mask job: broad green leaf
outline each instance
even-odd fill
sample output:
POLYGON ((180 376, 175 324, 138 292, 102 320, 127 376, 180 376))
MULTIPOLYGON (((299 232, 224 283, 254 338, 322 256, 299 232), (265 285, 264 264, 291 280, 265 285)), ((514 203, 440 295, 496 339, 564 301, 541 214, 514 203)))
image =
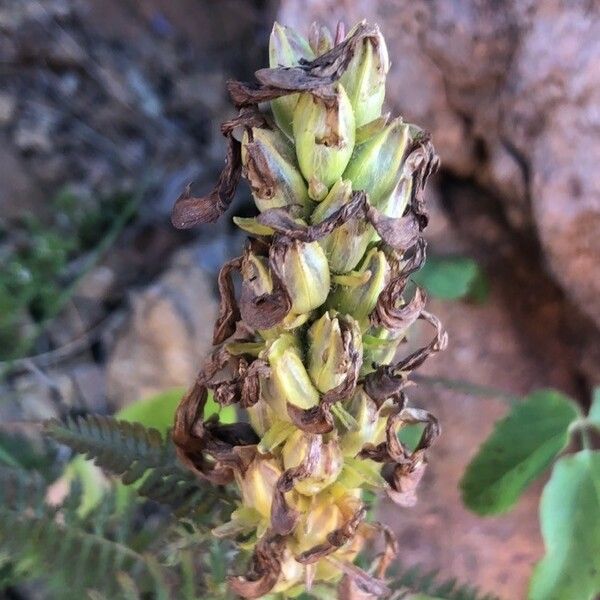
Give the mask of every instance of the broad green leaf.
POLYGON ((594 389, 592 396, 592 402, 587 418, 587 420, 593 424, 596 428, 600 429, 600 386, 594 389))
POLYGON ((494 430, 469 465, 460 483, 464 503, 472 510, 482 515, 496 514, 504 512, 511 508, 529 484, 546 469, 567 443, 569 424, 580 416, 576 404, 566 396, 555 390, 540 390, 529 395, 520 403, 514 406, 507 417, 497 423, 494 430))
POLYGON ((562 458, 555 465, 551 478, 543 491, 540 507, 540 519, 546 554, 536 567, 530 585, 529 600, 592 600, 600 595, 600 452, 585 450, 562 458))
POLYGON ((466 257, 439 257, 431 256, 419 272, 413 276, 414 281, 425 288, 432 296, 447 300, 455 300, 470 297, 478 301, 483 301, 487 298, 488 286, 485 277, 477 263, 473 259, 466 257))

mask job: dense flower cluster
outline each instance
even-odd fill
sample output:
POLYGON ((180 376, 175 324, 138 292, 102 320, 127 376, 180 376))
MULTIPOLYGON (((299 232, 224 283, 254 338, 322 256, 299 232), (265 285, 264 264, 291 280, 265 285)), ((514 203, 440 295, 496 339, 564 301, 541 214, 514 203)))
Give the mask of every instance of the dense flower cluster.
POLYGON ((389 62, 385 43, 377 27, 361 22, 346 35, 340 26, 334 41, 327 29, 314 27, 309 42, 292 30, 275 24, 270 41, 270 68, 257 71, 255 83, 229 82, 229 92, 240 113, 221 127, 228 141, 227 163, 217 185, 210 195, 195 199, 187 189, 174 206, 173 221, 179 228, 216 220, 227 208, 242 174, 248 181, 259 213, 255 218, 235 218, 236 224, 251 235, 243 255, 225 264, 218 276, 222 302, 214 333, 215 350, 178 409, 173 438, 185 463, 215 485, 236 481, 242 500, 231 521, 216 529, 215 535, 236 537, 254 552, 247 574, 230 579, 233 591, 249 599, 283 591, 289 597, 317 582, 338 582, 348 598, 351 586, 377 596, 386 593, 382 577, 395 545, 391 535, 379 525, 366 522, 363 490, 383 490, 399 505, 410 506, 426 463, 425 452, 440 431, 436 419, 424 410, 408 407, 405 392, 412 371, 447 341, 438 319, 424 310, 425 294, 408 280, 423 263, 425 246, 421 233, 427 222, 421 193, 428 177, 438 163, 428 136, 417 127, 381 114, 389 62), (382 530, 388 545, 376 570, 369 575, 352 564, 364 541, 382 530), (399 347, 417 318, 432 324, 435 334, 429 344, 398 360, 399 347), (222 405, 239 404, 247 417, 233 425, 220 424, 218 418, 202 419, 209 392, 222 405), (424 430, 415 449, 408 448, 397 436, 403 427, 421 423, 424 430), (242 277, 239 294, 234 287, 234 273, 242 277))

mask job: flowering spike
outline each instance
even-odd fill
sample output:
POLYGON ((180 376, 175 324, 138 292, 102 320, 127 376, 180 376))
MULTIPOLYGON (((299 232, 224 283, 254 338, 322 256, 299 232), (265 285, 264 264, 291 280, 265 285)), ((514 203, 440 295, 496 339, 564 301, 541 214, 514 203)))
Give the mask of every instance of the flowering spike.
POLYGON ((240 173, 247 178, 259 215, 234 220, 250 237, 243 255, 226 262, 219 274, 221 304, 214 336, 215 349, 178 408, 173 435, 181 460, 207 480, 219 485, 236 482, 242 498, 230 521, 214 529, 215 536, 243 536, 242 545, 254 550, 246 574, 230 578, 231 591, 245 598, 294 597, 311 588, 338 587, 341 599, 360 594, 375 598, 389 592, 382 578, 397 547, 388 530, 382 530, 387 545, 379 564, 365 572, 352 563, 375 526, 364 522, 368 507, 361 501, 363 488, 381 490, 402 507, 415 503, 415 490, 427 463, 427 450, 440 432, 436 418, 428 412, 408 406, 405 393, 412 371, 447 344, 441 322, 425 310, 425 296, 419 288, 407 287, 410 276, 425 260, 422 230, 428 222, 422 195, 427 178, 437 168, 437 158, 427 135, 416 127, 381 114, 389 62, 385 43, 378 28, 361 21, 346 35, 340 26, 334 39, 328 29, 313 25, 308 42, 292 30, 275 23, 270 41, 270 68, 257 71, 254 85, 230 82, 229 90, 240 115, 222 125, 229 142, 226 166, 213 193, 197 199, 183 193, 172 217, 180 227, 217 220, 231 202, 240 173), (238 403, 245 413, 233 426, 202 418, 209 389, 220 404, 238 403), (400 358, 396 354, 410 327, 419 318, 436 332, 429 343, 400 358), (424 426, 414 452, 399 442, 398 431, 415 424, 424 426), (242 283, 236 293, 236 276, 242 283))

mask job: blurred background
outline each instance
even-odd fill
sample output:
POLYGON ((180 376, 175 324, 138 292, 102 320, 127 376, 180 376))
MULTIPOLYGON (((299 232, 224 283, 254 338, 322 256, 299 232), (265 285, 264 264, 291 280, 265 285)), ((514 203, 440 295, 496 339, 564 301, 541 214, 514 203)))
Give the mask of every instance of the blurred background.
POLYGON ((542 483, 533 486, 510 515, 483 520, 463 509, 456 485, 466 464, 506 408, 506 396, 554 386, 586 405, 600 375, 600 10, 594 2, 511 0, 494 1, 345 0, 0 0, 0 429, 30 433, 32 420, 93 412, 112 415, 130 403, 191 382, 210 343, 217 308, 216 275, 221 262, 241 252, 244 236, 231 225, 231 214, 251 214, 249 191, 242 184, 232 211, 216 225, 179 233, 168 220, 173 202, 190 180, 199 194, 209 189, 223 164, 224 150, 219 123, 234 114, 224 90, 227 78, 251 79, 254 70, 266 64, 268 37, 274 19, 305 31, 314 19, 334 27, 339 19, 351 24, 364 18, 378 23, 386 37, 392 62, 387 94, 387 108, 430 131, 443 165, 430 187, 430 263, 422 277, 431 295, 431 310, 441 317, 450 335, 450 348, 424 365, 426 382, 412 393, 415 403, 437 414, 444 428, 414 510, 381 507, 382 518, 399 534, 402 562, 435 568, 508 598, 523 598, 532 567, 543 553, 536 510, 542 483))

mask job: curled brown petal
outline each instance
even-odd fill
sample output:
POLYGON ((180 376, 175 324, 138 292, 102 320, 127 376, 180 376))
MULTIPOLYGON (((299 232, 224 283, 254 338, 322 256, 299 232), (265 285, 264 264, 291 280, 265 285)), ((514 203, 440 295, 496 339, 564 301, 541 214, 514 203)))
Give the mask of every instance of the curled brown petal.
POLYGON ((410 205, 410 209, 418 221, 421 230, 425 228, 428 222, 428 215, 426 209, 424 196, 423 194, 426 183, 430 175, 436 171, 439 165, 439 159, 431 142, 429 134, 424 131, 420 131, 413 139, 411 147, 407 151, 407 155, 404 164, 404 169, 408 171, 412 172, 413 185, 410 205))
POLYGON ((232 591, 243 598, 252 599, 261 597, 268 593, 275 585, 281 572, 281 563, 285 547, 285 538, 268 530, 258 542, 254 551, 248 573, 243 576, 229 578, 229 585, 232 591))
POLYGON ((274 532, 281 535, 287 535, 292 532, 297 522, 299 514, 296 510, 289 506, 284 495, 292 490, 296 482, 310 477, 317 467, 320 458, 323 442, 321 436, 315 435, 311 437, 308 447, 307 453, 302 462, 296 467, 288 469, 280 476, 274 489, 271 511, 271 527, 274 532))
POLYGON ((235 127, 263 127, 267 125, 265 118, 256 107, 241 109, 238 116, 222 124, 221 130, 227 141, 225 165, 213 190, 207 195, 200 197, 192 197, 189 184, 176 201, 172 210, 171 219, 174 226, 179 229, 186 229, 202 223, 211 223, 216 221, 227 209, 230 205, 240 180, 242 170, 241 151, 241 144, 233 135, 235 127))
POLYGON ((396 465, 394 469, 390 488, 385 491, 393 502, 400 506, 407 507, 411 507, 415 505, 417 501, 416 491, 425 471, 427 464, 425 457, 421 454, 418 459, 405 464, 396 465))
POLYGON ((257 403, 260 398, 260 381, 261 377, 269 377, 271 370, 267 362, 261 359, 255 359, 250 365, 243 380, 240 403, 243 408, 247 408, 252 406, 257 403))
POLYGON ((300 408, 288 403, 287 406, 287 412, 294 425, 308 433, 319 434, 323 434, 331 432, 334 427, 334 422, 330 410, 330 404, 323 404, 307 409, 300 408))
POLYGON ((342 561, 332 556, 330 556, 325 559, 336 567, 348 577, 351 581, 361 592, 372 595, 376 598, 385 597, 390 594, 390 590, 385 582, 371 575, 353 564, 342 561))
POLYGON ((407 284, 408 280, 406 276, 400 276, 390 280, 379 296, 375 308, 370 316, 371 324, 375 326, 382 326, 391 331, 404 331, 415 322, 425 307, 426 301, 426 296, 424 292, 421 288, 417 287, 413 297, 408 303, 400 307, 396 306, 398 298, 401 298, 407 284))
POLYGON ((230 135, 227 139, 227 148, 225 165, 216 185, 208 195, 200 197, 192 197, 189 185, 176 202, 172 210, 171 219, 174 226, 179 229, 187 229, 202 223, 213 223, 228 209, 240 180, 242 167, 241 154, 241 144, 230 135))
POLYGON ((377 565, 375 569, 375 573, 378 578, 383 579, 389 566, 398 554, 399 550, 398 540, 392 530, 387 526, 379 522, 374 522, 373 526, 384 534, 384 549, 380 554, 377 561, 377 565))
POLYGON ((376 230, 384 242, 397 251, 403 253, 415 244, 420 234, 419 221, 412 213, 399 218, 389 217, 385 215, 369 204, 366 209, 366 217, 376 230))
POLYGON ((331 554, 344 545, 354 537, 357 529, 364 519, 366 515, 366 507, 361 506, 350 519, 339 528, 328 534, 326 541, 311 548, 296 556, 296 561, 303 564, 312 564, 317 562, 322 558, 331 554))
POLYGON ((221 343, 229 337, 235 332, 236 323, 240 318, 240 311, 235 296, 235 292, 232 277, 233 272, 241 269, 242 257, 237 257, 225 263, 221 268, 218 277, 218 286, 220 294, 220 298, 219 313, 214 327, 213 336, 213 345, 217 345, 221 343))
POLYGON ((337 227, 345 223, 352 218, 364 213, 367 202, 367 197, 364 191, 354 191, 349 202, 348 202, 318 224, 308 226, 295 221, 288 209, 280 208, 267 210, 255 217, 258 222, 271 228, 288 238, 310 243, 321 239, 328 235, 337 227))
POLYGON ((353 34, 327 52, 312 61, 301 61, 301 65, 294 67, 281 67, 258 70, 255 74, 259 83, 252 83, 248 84, 235 81, 228 82, 228 91, 235 105, 239 107, 255 105, 261 102, 269 101, 282 96, 302 91, 308 91, 326 96, 332 94, 331 87, 342 75, 347 68, 358 45, 366 37, 375 36, 377 29, 362 22, 356 29, 353 34))
MULTIPOLYGON (((269 264, 272 281, 272 292, 257 295, 249 278, 244 277, 240 299, 240 312, 243 320, 246 324, 254 329, 269 329, 279 324, 287 315, 291 309, 291 298, 283 282, 282 270, 287 248, 286 244, 274 242, 271 246, 269 252, 269 264)), ((242 269, 246 268, 247 263, 243 262, 242 269)), ((247 253, 252 251, 248 249, 247 253)))
POLYGON ((429 356, 442 350, 447 346, 447 335, 439 319, 431 313, 421 310, 418 318, 428 321, 436 330, 435 336, 429 344, 420 348, 394 365, 381 365, 365 377, 364 384, 365 390, 370 397, 377 402, 381 402, 388 398, 396 395, 408 385, 408 375, 425 361, 429 356))

